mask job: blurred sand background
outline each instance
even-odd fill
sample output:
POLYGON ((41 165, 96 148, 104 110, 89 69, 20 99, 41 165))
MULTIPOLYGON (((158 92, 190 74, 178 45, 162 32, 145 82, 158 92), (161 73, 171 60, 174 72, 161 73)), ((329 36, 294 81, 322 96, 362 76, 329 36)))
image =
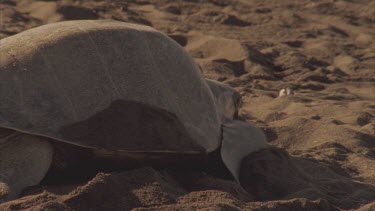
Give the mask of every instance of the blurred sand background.
POLYGON ((197 210, 375 210, 375 0, 180 0, 130 0, 126 1, 112 0, 60 0, 56 1, 0 0, 0 39, 43 24, 65 20, 84 19, 112 19, 149 25, 166 33, 186 49, 200 66, 205 77, 221 81, 230 85, 240 92, 243 97, 243 103, 240 113, 241 118, 264 129, 269 143, 276 147, 247 157, 243 163, 241 179, 248 193, 242 191, 234 181, 216 178, 199 171, 180 172, 144 168, 118 173, 100 173, 90 181, 78 184, 34 187, 24 193, 25 197, 0 205, 0 210, 34 209, 39 210, 197 210), (278 97, 279 90, 288 87, 294 90, 294 95, 278 97))

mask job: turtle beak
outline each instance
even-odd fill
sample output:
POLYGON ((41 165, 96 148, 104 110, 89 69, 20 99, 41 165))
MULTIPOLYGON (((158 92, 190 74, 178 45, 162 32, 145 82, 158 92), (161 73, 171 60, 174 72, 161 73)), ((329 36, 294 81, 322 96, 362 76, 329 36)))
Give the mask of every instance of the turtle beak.
POLYGON ((239 182, 239 178, 241 165, 243 158, 250 154, 260 150, 268 147, 265 136, 262 130, 256 127, 245 122, 240 121, 236 120, 231 120, 223 124, 223 134, 221 152, 221 157, 224 163, 227 168, 231 173, 235 179, 239 182))

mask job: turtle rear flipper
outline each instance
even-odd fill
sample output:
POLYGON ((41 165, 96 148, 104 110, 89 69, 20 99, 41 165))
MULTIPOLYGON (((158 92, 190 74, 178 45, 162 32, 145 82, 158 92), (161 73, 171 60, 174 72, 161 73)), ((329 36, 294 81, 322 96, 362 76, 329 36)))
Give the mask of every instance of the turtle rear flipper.
POLYGON ((0 139, 0 203, 8 201, 17 198, 24 188, 38 184, 43 179, 49 168, 52 160, 53 149, 50 143, 44 138, 13 131, 15 132, 0 139))
POLYGON ((267 147, 266 137, 265 136, 261 129, 259 129, 245 122, 235 120, 231 120, 223 124, 223 134, 221 152, 221 156, 223 161, 225 165, 237 181, 239 182, 239 178, 241 163, 243 159, 248 155, 255 152, 267 147))

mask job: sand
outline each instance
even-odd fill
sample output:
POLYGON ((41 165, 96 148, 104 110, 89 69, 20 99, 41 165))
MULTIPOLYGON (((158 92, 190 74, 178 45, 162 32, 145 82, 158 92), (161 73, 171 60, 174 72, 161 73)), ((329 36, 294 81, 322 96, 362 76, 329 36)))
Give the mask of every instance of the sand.
POLYGON ((148 167, 121 172, 101 173, 85 181, 32 187, 24 191, 23 197, 0 205, 0 210, 34 209, 39 210, 239 210, 375 210, 375 0, 298 0, 187 0, 183 1, 161 0, 103 1, 75 1, 61 0, 57 1, 3 0, 0 4, 0 39, 43 24, 64 20, 85 19, 112 19, 149 25, 168 34, 186 49, 200 66, 205 77, 221 81, 234 87, 244 97, 239 117, 264 129, 272 148, 247 156, 242 165, 241 181, 245 190, 233 181, 210 175, 202 171, 157 169, 148 167), (287 86, 294 91, 294 95, 278 97, 279 91, 287 86))

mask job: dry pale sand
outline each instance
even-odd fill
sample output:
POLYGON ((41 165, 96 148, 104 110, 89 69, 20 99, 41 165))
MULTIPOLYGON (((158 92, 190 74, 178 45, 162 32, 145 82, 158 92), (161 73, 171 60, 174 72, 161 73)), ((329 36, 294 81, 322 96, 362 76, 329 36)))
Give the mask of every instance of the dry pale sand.
POLYGON ((205 0, 194 0, 176 1, 172 0, 86 1, 60 1, 2 0, 0 4, 0 39, 33 27, 52 22, 75 19, 99 19, 106 18, 150 25, 168 34, 184 47, 201 67, 206 77, 222 81, 236 88, 243 96, 243 104, 240 113, 241 118, 264 129, 270 142, 275 148, 262 151, 247 157, 243 163, 241 180, 248 193, 242 191, 235 182, 214 177, 199 171, 183 171, 157 170, 148 167, 119 173, 100 173, 90 180, 77 184, 40 186, 31 188, 24 193, 25 197, 0 205, 0 210, 32 209, 39 210, 206 210, 375 210, 375 0, 369 0, 205 0), (279 90, 286 87, 292 88, 296 94, 277 98, 279 90))

